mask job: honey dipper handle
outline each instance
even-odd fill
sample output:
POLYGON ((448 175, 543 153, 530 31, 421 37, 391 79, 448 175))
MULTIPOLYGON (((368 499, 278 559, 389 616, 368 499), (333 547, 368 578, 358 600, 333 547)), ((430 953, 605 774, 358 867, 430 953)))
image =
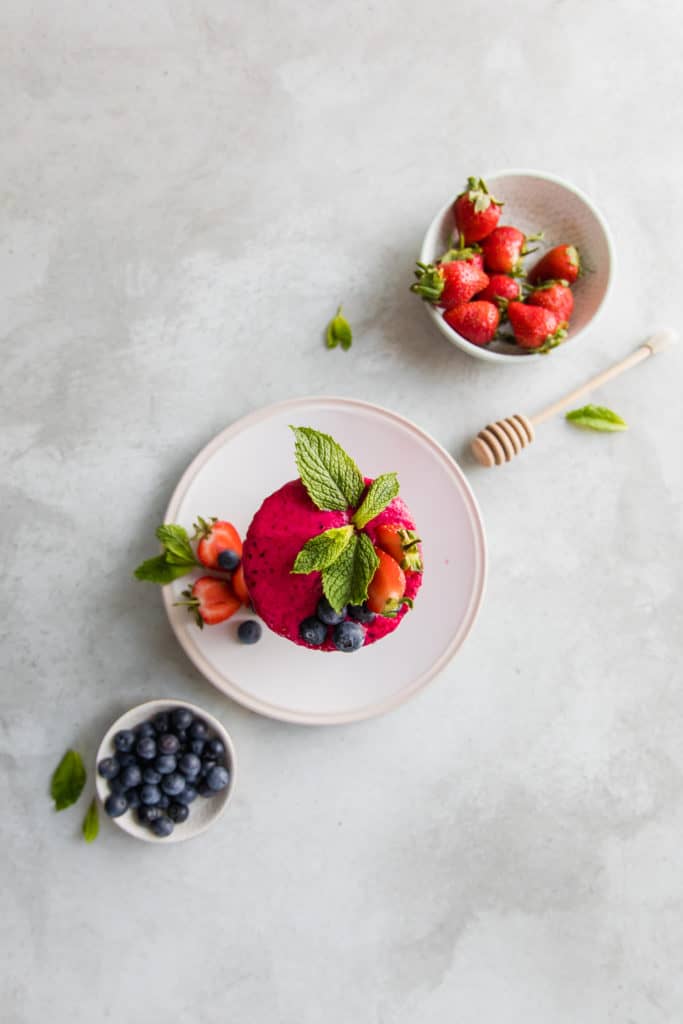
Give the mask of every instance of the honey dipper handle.
POLYGON ((533 425, 537 426, 574 403, 578 399, 593 389, 602 385, 653 355, 669 347, 677 341, 678 337, 677 333, 668 327, 655 333, 641 346, 629 356, 602 372, 554 403, 542 410, 530 419, 533 425))

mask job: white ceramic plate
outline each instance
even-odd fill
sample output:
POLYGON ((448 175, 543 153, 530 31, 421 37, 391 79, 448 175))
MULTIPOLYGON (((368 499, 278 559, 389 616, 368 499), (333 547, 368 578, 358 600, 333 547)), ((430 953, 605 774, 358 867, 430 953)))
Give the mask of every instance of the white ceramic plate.
MULTIPOLYGON (((528 270, 549 249, 558 244, 573 243, 578 247, 586 272, 573 286, 574 308, 566 341, 550 354, 554 359, 596 322, 599 313, 604 307, 614 275, 614 248, 606 221, 593 202, 580 189, 553 175, 531 170, 506 170, 484 176, 490 192, 505 203, 499 224, 516 226, 529 235, 542 229, 545 234, 542 242, 534 244, 540 251, 524 260, 528 270)), ((475 358, 518 366, 542 365, 543 357, 502 341, 495 341, 485 348, 473 345, 450 327, 443 318, 441 310, 424 302, 425 310, 436 326, 450 342, 475 358)), ((425 236, 420 255, 421 262, 431 263, 447 249, 454 229, 452 207, 454 195, 434 218, 425 236)))
MULTIPOLYGON (((186 821, 176 825, 171 835, 164 838, 158 837, 147 828, 138 822, 134 812, 129 810, 119 817, 108 819, 124 831, 136 838, 144 841, 166 845, 190 839, 207 830, 222 813, 233 793, 236 767, 236 756, 230 736, 218 720, 203 709, 185 701, 167 699, 148 701, 129 710, 112 724, 101 741, 96 758, 96 766, 102 759, 114 756, 115 750, 113 739, 116 733, 124 729, 133 729, 144 721, 149 720, 159 711, 169 711, 179 707, 188 708, 197 716, 205 720, 214 736, 222 740, 227 752, 227 763, 230 773, 230 781, 228 787, 211 798, 198 797, 190 806, 190 815, 186 821)), ((108 782, 100 776, 95 767, 96 790, 102 809, 110 791, 108 782)))
POLYGON ((224 625, 199 630, 183 608, 173 605, 188 578, 163 588, 164 601, 174 633, 195 666, 220 690, 252 710, 277 719, 308 724, 336 724, 368 718, 398 706, 425 685, 454 655, 471 629, 482 600, 486 567, 486 547, 481 515, 469 485, 457 464, 431 437, 403 417, 374 405, 342 398, 305 398, 267 407, 248 416, 221 433, 200 452, 181 479, 167 509, 166 520, 189 528, 198 515, 230 519, 243 535, 264 498, 297 475, 290 424, 310 426, 333 435, 352 456, 367 476, 397 470, 402 493, 414 516, 424 546, 425 579, 413 609, 392 636, 350 655, 317 652, 297 646, 266 629, 259 644, 243 646, 236 639, 237 624, 250 614, 244 610, 224 625))

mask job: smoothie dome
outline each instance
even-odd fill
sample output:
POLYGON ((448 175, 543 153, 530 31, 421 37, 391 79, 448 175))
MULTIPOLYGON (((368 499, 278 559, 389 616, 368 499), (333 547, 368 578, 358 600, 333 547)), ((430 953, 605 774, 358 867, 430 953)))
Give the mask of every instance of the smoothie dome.
POLYGON ((354 462, 331 437, 306 427, 295 428, 295 449, 300 478, 288 482, 264 500, 253 519, 245 538, 242 560, 246 584, 255 610, 271 630, 299 645, 325 651, 352 651, 379 640, 396 630, 411 607, 422 582, 421 544, 410 511, 398 494, 399 486, 395 473, 388 473, 373 480, 362 476, 354 462))

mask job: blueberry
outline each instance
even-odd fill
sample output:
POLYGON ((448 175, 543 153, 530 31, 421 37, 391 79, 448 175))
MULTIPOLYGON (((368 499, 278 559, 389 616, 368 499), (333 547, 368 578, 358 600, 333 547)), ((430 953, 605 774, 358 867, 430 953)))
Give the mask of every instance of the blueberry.
POLYGON ((202 762, 201 775, 202 778, 206 778, 212 769, 217 766, 216 760, 212 759, 207 759, 202 762))
POLYGON ((200 796, 206 798, 214 796, 215 792, 211 788, 206 780, 202 780, 198 787, 198 792, 200 796))
POLYGON ((114 737, 114 745, 117 751, 124 752, 128 752, 132 750, 136 739, 135 733, 131 730, 120 730, 114 737))
POLYGON ((161 791, 157 785, 149 784, 145 784, 139 790, 141 802, 146 805, 149 806, 157 805, 161 797, 161 791))
POLYGON ((138 765, 134 764, 126 767, 122 771, 120 777, 127 789, 138 786, 142 780, 142 773, 138 765))
POLYGON ((189 745, 189 749, 194 755, 201 756, 204 750, 205 744, 205 740, 191 740, 189 745))
POLYGON ((189 741, 189 738, 186 729, 181 729, 175 728, 174 733, 178 739, 180 746, 180 750, 186 747, 189 741))
POLYGON ((324 596, 319 601, 316 611, 317 618, 323 623, 327 625, 335 625, 343 621, 346 617, 346 606, 338 613, 324 596))
POLYGON ((149 784, 158 785, 161 781, 163 775, 154 768, 150 766, 143 769, 142 776, 144 782, 149 784))
POLYGON ((111 780, 119 773, 119 765, 115 759, 111 757, 100 760, 98 767, 98 772, 101 777, 111 780))
POLYGON ((202 763, 199 757, 192 753, 185 753, 180 759, 178 763, 178 769, 185 777, 194 777, 198 775, 202 767, 202 763))
POLYGON ((136 788, 127 789, 125 796, 130 809, 135 809, 141 806, 141 802, 139 790, 136 788))
POLYGON ((175 796, 181 792, 185 788, 186 782, 185 778, 181 774, 174 772, 164 777, 162 781, 161 786, 163 792, 170 796, 175 796))
POLYGON ((228 770, 223 766, 215 765, 206 777, 206 782, 208 786, 212 791, 217 792, 227 787, 229 783, 230 776, 228 770))
POLYGON ((158 738, 157 743, 158 749, 161 754, 176 754, 180 747, 180 742, 175 734, 165 733, 158 738))
POLYGON ((111 793, 107 798, 104 805, 106 813, 111 817, 118 817, 125 813, 128 807, 128 803, 125 796, 122 794, 111 793))
POLYGON ((187 783, 182 791, 175 795, 176 802, 183 804, 190 804, 196 799, 198 792, 194 785, 187 783))
POLYGON ((238 553, 232 549, 224 549, 217 555, 217 563, 219 568, 225 571, 235 571, 239 566, 241 559, 238 553))
POLYGON ((188 729, 193 720, 193 713, 187 708, 180 707, 173 710, 171 718, 176 731, 176 735, 178 735, 177 729, 188 729))
POLYGON ((165 711, 160 711, 155 714, 152 719, 152 723, 155 731, 159 734, 164 734, 168 732, 170 723, 169 713, 165 711))
POLYGON ((360 605, 349 605, 347 609, 349 617, 358 622, 369 624, 375 621, 376 614, 368 609, 367 604, 360 605))
POLYGON ((327 636, 327 628, 316 616, 312 616, 300 622, 299 629, 299 635, 306 645, 316 647, 320 647, 324 642, 327 636))
POLYGON ((137 756, 132 752, 121 752, 117 751, 114 756, 115 760, 122 769, 132 764, 137 764, 137 756))
POLYGON ((159 802, 156 806, 161 810, 166 810, 170 805, 171 801, 168 795, 162 792, 160 797, 159 802))
POLYGON ((237 634, 241 643, 248 645, 255 644, 260 640, 262 633, 262 628, 260 623, 255 620, 244 620, 238 627, 237 634))
POLYGON ((155 729, 151 721, 144 721, 138 725, 135 730, 138 740, 155 735, 155 729))
POLYGON ((202 719, 195 719, 189 727, 188 733, 191 740, 198 739, 206 740, 208 736, 208 726, 202 719))
POLYGON ((122 794, 126 792, 127 787, 120 774, 113 779, 109 780, 109 786, 110 792, 117 794, 122 794))
POLYGON ((149 824, 164 813, 160 807, 156 806, 146 806, 143 803, 137 810, 137 815, 138 821, 142 824, 149 824))
POLYGON ((352 652, 357 650, 363 646, 365 639, 365 632, 362 626, 355 622, 342 622, 335 627, 333 636, 335 648, 339 651, 344 652, 352 652))
POLYGON ((172 803, 168 810, 168 815, 174 823, 179 824, 187 820, 189 816, 189 809, 186 804, 178 803, 172 803))
POLYGON ((138 757, 146 761, 156 758, 157 748, 155 740, 151 737, 147 736, 142 738, 137 742, 136 751, 138 757))
POLYGON ((206 745, 206 752, 214 758, 219 759, 225 757, 225 747, 223 743, 220 739, 215 738, 208 741, 206 745))
POLYGON ((169 816, 165 814, 163 814, 150 823, 150 830, 158 837, 169 837, 173 831, 174 827, 173 822, 169 816))
POLYGON ((177 760, 174 755, 166 754, 158 756, 154 762, 154 769, 162 776, 170 774, 176 770, 177 764, 177 760))

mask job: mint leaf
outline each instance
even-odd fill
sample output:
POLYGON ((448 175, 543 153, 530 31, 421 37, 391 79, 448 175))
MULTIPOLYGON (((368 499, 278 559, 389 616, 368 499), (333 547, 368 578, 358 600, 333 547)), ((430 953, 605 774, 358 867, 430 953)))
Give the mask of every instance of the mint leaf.
POLYGON ((340 305, 335 316, 328 325, 326 331, 326 346, 330 349, 335 348, 339 343, 343 350, 347 350, 351 347, 352 341, 352 330, 347 320, 342 314, 342 306, 340 305))
POLYGON ((60 811, 72 805, 78 800, 86 781, 86 771, 80 754, 70 748, 65 754, 53 774, 51 781, 50 794, 55 803, 55 810, 60 811))
POLYGON ((97 837, 99 833, 99 821, 97 800, 94 796, 85 815, 82 826, 82 833, 85 841, 89 843, 94 841, 97 837))
POLYGON ((354 534, 345 547, 341 554, 334 563, 323 570, 322 577, 323 592, 335 610, 340 611, 347 604, 360 605, 367 599, 369 585, 379 564, 379 560, 368 536, 364 534, 354 534))
POLYGON ((566 419, 577 426, 604 432, 614 432, 628 429, 627 425, 623 419, 611 410, 607 408, 589 404, 579 409, 574 410, 566 414, 566 419))
POLYGON ((371 485, 361 505, 353 517, 353 521, 356 527, 361 529, 369 522, 383 511, 386 507, 399 493, 399 483, 396 473, 391 472, 377 477, 371 485))
POLYGON ((174 524, 163 524, 156 529, 156 536, 164 547, 168 560, 180 564, 185 563, 196 564, 196 559, 186 530, 181 526, 174 524))
POLYGON ((353 536, 354 530, 352 524, 343 527, 333 528, 309 539, 298 554, 291 572, 298 574, 307 574, 314 571, 321 571, 334 563, 341 554, 353 536))
POLYGON ((312 501, 320 510, 337 510, 344 511, 351 507, 356 507, 360 501, 365 486, 363 477, 354 461, 332 437, 308 427, 292 427, 295 437, 295 459, 302 481, 312 501))
POLYGON ((193 567, 195 563, 173 563, 168 561, 166 555, 159 555, 144 562, 136 568, 134 574, 137 579, 163 585, 187 574, 193 567))

